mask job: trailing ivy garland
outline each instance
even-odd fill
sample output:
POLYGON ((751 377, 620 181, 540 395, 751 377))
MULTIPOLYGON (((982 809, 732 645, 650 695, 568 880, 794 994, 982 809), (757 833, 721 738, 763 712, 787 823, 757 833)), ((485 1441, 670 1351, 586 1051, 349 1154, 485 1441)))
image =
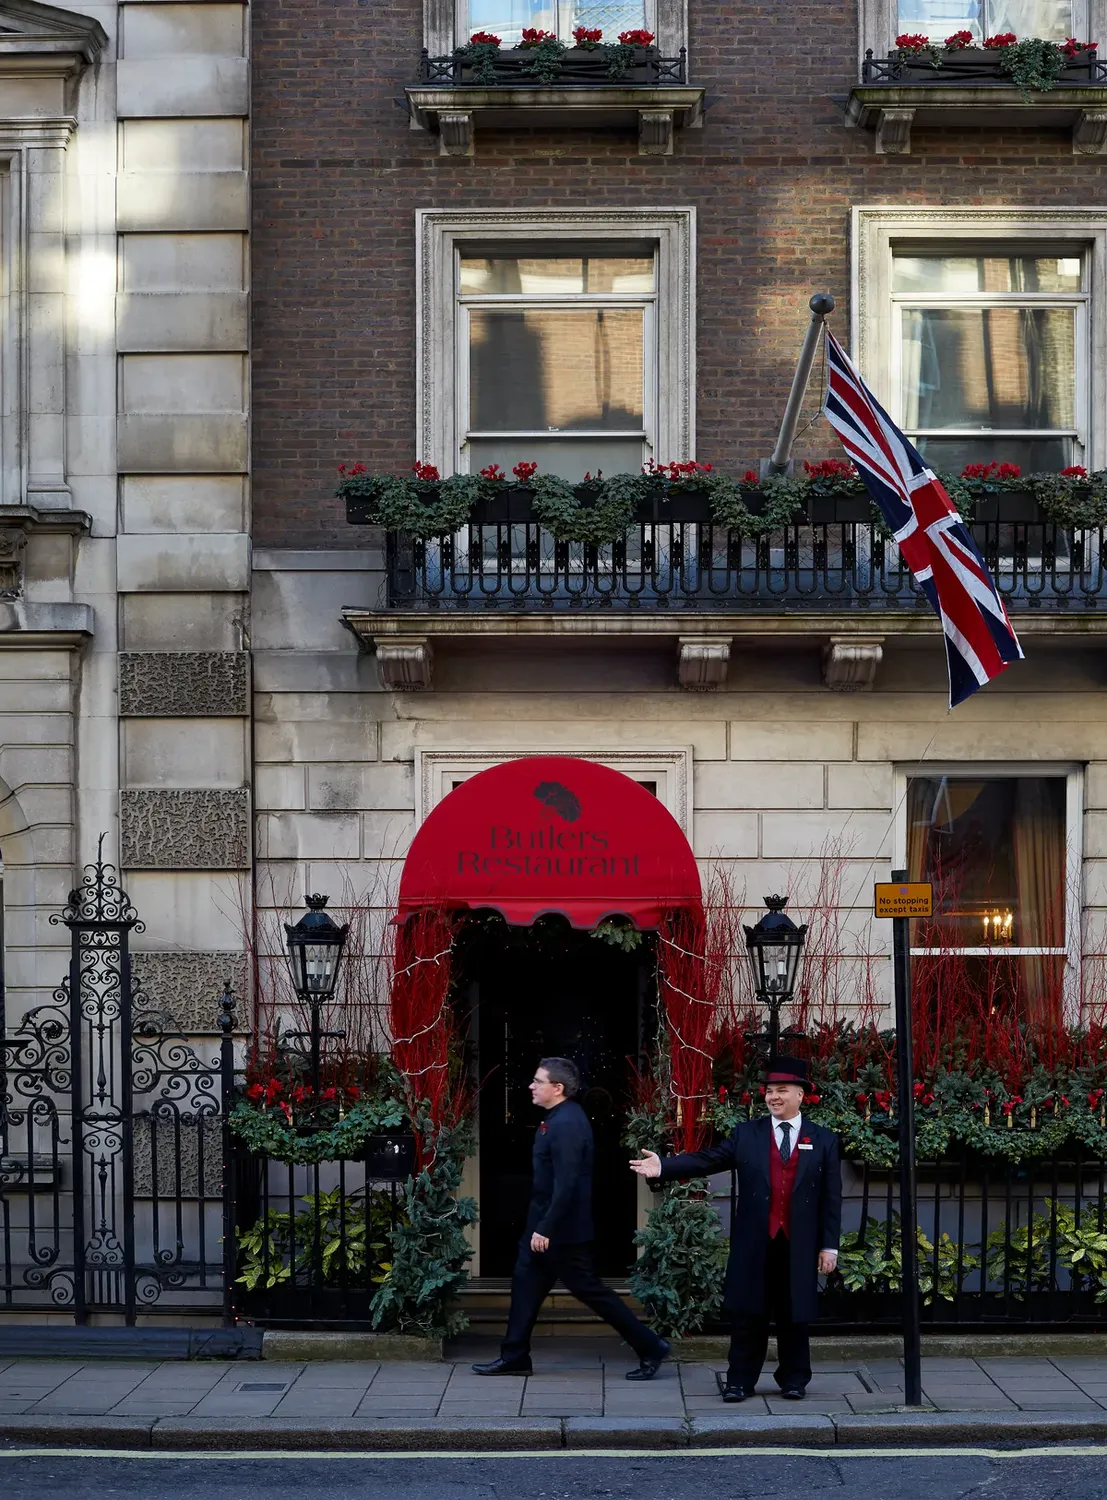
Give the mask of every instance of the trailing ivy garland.
POLYGON ((229 1126, 251 1151, 292 1164, 303 1164, 356 1158, 370 1135, 403 1127, 407 1119, 406 1111, 398 1100, 386 1099, 359 1100, 334 1124, 325 1128, 309 1128, 309 1133, 301 1133, 280 1108, 266 1108, 244 1100, 238 1103, 229 1116, 229 1126))
MULTIPOLYGON (((638 507, 658 500, 660 522, 665 523, 665 504, 678 494, 692 492, 705 494, 712 523, 751 537, 804 523, 811 499, 866 498, 868 493, 857 475, 809 475, 732 478, 709 471, 675 479, 656 473, 620 474, 575 485, 554 475, 536 475, 520 488, 533 492, 533 517, 559 541, 601 545, 621 539, 632 524, 638 507)), ((458 474, 441 481, 401 476, 346 472, 336 492, 343 498, 368 501, 374 524, 421 539, 448 535, 469 523, 477 506, 517 488, 505 480, 458 474)), ((991 472, 999 466, 982 466, 980 475, 940 476, 965 522, 974 522, 979 501, 1004 492, 1030 494, 1038 504, 1043 519, 1068 528, 1107 527, 1107 470, 1088 475, 1042 474, 1003 477, 991 472)), ((873 525, 884 525, 873 507, 873 525)))

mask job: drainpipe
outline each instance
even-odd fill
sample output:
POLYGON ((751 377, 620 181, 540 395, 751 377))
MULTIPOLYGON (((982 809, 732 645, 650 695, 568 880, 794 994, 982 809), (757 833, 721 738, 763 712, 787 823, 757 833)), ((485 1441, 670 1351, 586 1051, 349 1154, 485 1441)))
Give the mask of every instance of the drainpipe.
POLYGON ((787 473, 799 418, 818 344, 825 320, 835 307, 834 297, 829 294, 815 294, 810 298, 809 305, 812 315, 800 354, 773 455, 763 466, 763 474, 782 475, 787 473))

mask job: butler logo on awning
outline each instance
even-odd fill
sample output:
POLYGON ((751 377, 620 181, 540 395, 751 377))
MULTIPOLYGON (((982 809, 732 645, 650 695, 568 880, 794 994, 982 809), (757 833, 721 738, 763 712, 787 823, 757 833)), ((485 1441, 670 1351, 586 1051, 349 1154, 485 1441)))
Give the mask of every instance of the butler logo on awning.
POLYGON ((561 912, 577 926, 592 926, 605 915, 625 914, 643 926, 657 925, 663 910, 700 900, 699 878, 691 849, 671 814, 650 792, 622 773, 589 761, 565 757, 534 757, 508 762, 472 777, 443 799, 418 831, 404 867, 398 907, 401 918, 425 906, 493 907, 514 923, 528 923, 545 912, 561 912))

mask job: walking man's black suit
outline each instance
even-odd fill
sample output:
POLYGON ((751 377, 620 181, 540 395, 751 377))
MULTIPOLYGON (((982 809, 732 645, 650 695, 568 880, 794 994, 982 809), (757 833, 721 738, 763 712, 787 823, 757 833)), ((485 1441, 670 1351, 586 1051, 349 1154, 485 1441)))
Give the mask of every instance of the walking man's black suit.
POLYGON ((512 1280, 510 1313, 501 1358, 513 1364, 529 1360, 531 1334, 543 1302, 557 1280, 614 1328, 642 1360, 661 1360, 669 1346, 640 1322, 618 1296, 602 1282, 594 1268, 592 1206, 593 1136, 590 1122, 581 1106, 570 1098, 550 1109, 536 1132, 533 1154, 533 1185, 527 1220, 512 1280), (550 1240, 548 1250, 537 1252, 530 1247, 534 1233, 550 1240))
POLYGON ((819 1252, 838 1250, 841 1219, 841 1180, 837 1136, 804 1118, 799 1120, 799 1139, 791 1138, 788 1165, 782 1161, 771 1118, 767 1116, 738 1126, 726 1140, 714 1147, 661 1160, 661 1181, 703 1176, 733 1168, 737 1174, 737 1205, 725 1282, 724 1309, 734 1320, 727 1382, 752 1393, 765 1359, 770 1319, 776 1324, 779 1360, 775 1378, 782 1389, 804 1389, 811 1379, 808 1326, 817 1314, 819 1252))

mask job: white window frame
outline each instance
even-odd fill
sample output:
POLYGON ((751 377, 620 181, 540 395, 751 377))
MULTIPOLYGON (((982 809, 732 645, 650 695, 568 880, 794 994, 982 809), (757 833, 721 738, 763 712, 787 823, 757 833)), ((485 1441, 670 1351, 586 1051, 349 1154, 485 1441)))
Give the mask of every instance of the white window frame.
MULTIPOLYGON (((546 0, 547 5, 556 7, 558 14, 558 23, 557 30, 560 40, 567 44, 571 44, 571 22, 574 0, 546 0)), ((459 44, 465 41, 474 28, 469 18, 472 0, 456 0, 456 34, 459 44)), ((645 0, 644 6, 645 16, 644 27, 656 34, 657 30, 656 17, 659 0, 645 0)), ((605 34, 605 41, 616 41, 615 35, 609 37, 605 34)))
MULTIPOLYGON (((892 329, 897 305, 892 289, 893 250, 900 243, 966 253, 1001 245, 1017 251, 1020 242, 1069 246, 1085 260, 1087 311, 1077 353, 1077 446, 1089 471, 1103 467, 1107 450, 1107 209, 1078 208, 950 207, 856 206, 852 212, 851 261, 851 338, 855 359, 879 398, 894 414, 898 409, 898 341, 892 329)), ((1012 432, 996 430, 997 443, 1012 432)))
POLYGON ((1020 762, 939 762, 897 765, 893 771, 894 806, 897 811, 893 833, 894 869, 907 868, 907 789, 909 778, 1013 779, 1023 777, 1066 778, 1065 820, 1066 828, 1064 946, 1055 948, 974 946, 933 948, 911 947, 911 957, 933 957, 935 952, 970 957, 989 957, 1000 953, 1011 957, 1056 956, 1065 958, 1065 1003, 1067 1012, 1074 1017, 1079 1010, 1082 945, 1084 767, 1078 763, 1020 762))
POLYGON ((692 748, 684 747, 643 751, 535 746, 527 749, 491 749, 456 751, 417 749, 415 753, 415 818, 417 828, 459 780, 466 780, 482 771, 507 762, 534 755, 556 755, 585 759, 621 772, 636 780, 656 781, 658 799, 673 816, 690 842, 692 837, 692 748))
POLYGON ((647 371, 644 386, 647 427, 655 456, 662 462, 689 460, 695 453, 695 209, 620 208, 591 211, 548 209, 518 211, 486 210, 420 210, 416 211, 417 357, 416 458, 435 464, 443 475, 462 471, 467 370, 458 333, 457 261, 459 247, 466 242, 531 247, 540 241, 556 255, 558 242, 592 242, 606 247, 632 240, 656 243, 656 372, 647 371))
MULTIPOLYGON (((469 33, 467 0, 423 0, 423 20, 424 44, 431 56, 445 56, 467 40, 469 33)), ((647 0, 647 13, 653 12, 654 22, 650 27, 656 34, 656 43, 662 55, 675 57, 687 43, 688 29, 687 0, 647 0)))
MULTIPOLYGON (((642 463, 657 457, 656 440, 658 362, 657 357, 657 253, 654 257, 655 285, 652 293, 481 294, 463 293, 460 288, 461 246, 455 248, 456 321, 455 328, 456 371, 455 388, 457 404, 455 431, 461 444, 456 464, 460 473, 471 471, 470 438, 509 442, 563 437, 567 453, 584 440, 641 439, 643 446, 642 463), (641 308, 643 315, 642 340, 642 427, 640 431, 573 429, 493 432, 469 429, 471 356, 470 333, 470 309, 509 311, 513 309, 531 310, 609 308, 618 307, 641 308)), ((542 246, 538 248, 556 253, 556 246, 542 246)))
MULTIPOLYGON (((877 58, 884 57, 894 46, 895 37, 901 30, 898 19, 898 0, 860 0, 859 51, 859 64, 863 61, 867 50, 871 49, 877 58)), ((1097 40, 1107 32, 1107 0, 1074 0, 1074 34, 1078 39, 1097 40)))

